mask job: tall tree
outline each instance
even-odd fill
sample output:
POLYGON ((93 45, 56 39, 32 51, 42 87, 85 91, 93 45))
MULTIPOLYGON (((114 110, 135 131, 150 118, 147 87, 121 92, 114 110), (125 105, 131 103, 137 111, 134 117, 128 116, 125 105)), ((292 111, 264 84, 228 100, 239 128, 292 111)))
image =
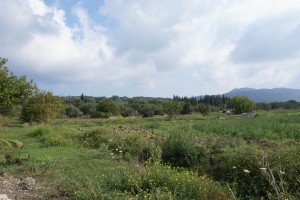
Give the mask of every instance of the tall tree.
POLYGON ((19 77, 14 75, 12 71, 11 73, 8 68, 5 66, 8 60, 0 57, 0 113, 5 114, 6 114, 15 106, 21 104, 27 99, 31 96, 38 92, 38 89, 36 85, 33 81, 34 80, 28 81, 25 75, 19 77))

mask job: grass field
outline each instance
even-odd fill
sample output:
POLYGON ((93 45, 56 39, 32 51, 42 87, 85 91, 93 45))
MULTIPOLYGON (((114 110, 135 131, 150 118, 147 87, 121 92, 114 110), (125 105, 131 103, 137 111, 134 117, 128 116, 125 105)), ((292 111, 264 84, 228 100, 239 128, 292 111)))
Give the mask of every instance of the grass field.
POLYGON ((59 199, 63 197, 71 199, 197 199, 300 199, 300 111, 275 111, 273 112, 259 112, 255 118, 244 118, 217 113, 204 117, 200 115, 181 116, 173 118, 162 117, 146 118, 82 119, 61 119, 47 125, 34 125, 22 124, 15 120, 10 122, 4 121, 9 126, 0 128, 0 171, 19 177, 33 176, 41 187, 46 198, 59 199))

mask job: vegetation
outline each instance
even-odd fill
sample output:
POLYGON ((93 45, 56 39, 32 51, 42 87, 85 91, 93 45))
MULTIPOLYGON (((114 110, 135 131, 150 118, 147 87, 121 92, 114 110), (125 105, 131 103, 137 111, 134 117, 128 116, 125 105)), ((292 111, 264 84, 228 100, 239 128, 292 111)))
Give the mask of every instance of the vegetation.
POLYGON ((32 81, 27 81, 26 76, 19 76, 21 77, 16 76, 11 72, 10 72, 6 66, 5 66, 8 60, 0 57, 0 114, 7 114, 11 111, 13 107, 22 103, 36 92, 37 92, 37 87, 35 83, 31 80, 32 81))
POLYGON ((0 163, 2 171, 17 176, 31 176, 37 179, 37 184, 44 185, 41 189, 47 198, 87 199, 215 199, 300 199, 300 182, 299 178, 300 166, 299 154, 300 150, 299 142, 300 138, 300 111, 277 112, 259 112, 255 118, 243 118, 220 113, 212 113, 208 116, 196 115, 179 116, 172 118, 165 117, 141 118, 87 119, 63 119, 54 121, 47 125, 40 125, 28 126, 20 124, 7 127, 0 132, 1 143, 0 156, 0 163))
POLYGON ((60 116, 61 113, 63 109, 63 104, 60 98, 56 96, 55 96, 50 92, 40 92, 31 97, 24 103, 21 114, 21 119, 25 122, 35 123, 48 122, 53 119, 55 119, 60 116))
POLYGON ((233 109, 233 110, 235 114, 239 114, 247 112, 251 112, 255 110, 256 108, 256 106, 254 102, 247 97, 245 96, 234 96, 227 104, 228 108, 233 109))
POLYGON ((170 101, 164 103, 163 105, 163 109, 164 113, 165 113, 170 117, 178 115, 182 112, 184 105, 183 106, 182 102, 174 100, 170 100, 170 101))
POLYGON ((275 110, 271 112, 258 112, 254 118, 242 118, 236 114, 255 110, 256 106, 248 97, 238 96, 230 99, 220 95, 187 98, 175 96, 171 99, 135 97, 131 98, 114 96, 110 98, 102 97, 88 97, 83 95, 76 97, 58 97, 49 92, 38 92, 34 82, 27 82, 25 76, 15 77, 5 66, 7 59, 0 59, 0 112, 5 115, 0 115, 0 160, 1 172, 9 173, 19 177, 30 176, 36 179, 45 198, 56 199, 188 199, 300 199, 300 158, 300 115, 298 102, 292 101, 258 105, 261 110, 275 110), (232 109, 236 115, 222 113, 226 107, 232 109), (8 113, 14 113, 15 118, 7 117, 8 113), (18 112, 22 121, 18 121, 18 112), (69 117, 59 119, 62 115, 69 117))

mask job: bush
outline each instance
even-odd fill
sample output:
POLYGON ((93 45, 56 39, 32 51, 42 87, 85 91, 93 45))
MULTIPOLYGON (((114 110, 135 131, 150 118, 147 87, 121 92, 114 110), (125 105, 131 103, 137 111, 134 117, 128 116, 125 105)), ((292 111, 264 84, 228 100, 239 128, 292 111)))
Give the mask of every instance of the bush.
POLYGON ((163 143, 162 146, 162 160, 167 163, 169 163, 174 166, 185 167, 192 167, 197 165, 201 162, 205 160, 206 160, 207 156, 206 155, 205 149, 203 148, 196 147, 195 136, 193 135, 180 132, 172 132, 168 137, 163 143))
POLYGON ((78 107, 77 107, 73 105, 69 105, 65 110, 65 113, 68 117, 75 118, 82 116, 83 114, 78 107))
POLYGON ((132 196, 136 199, 178 199, 182 200, 199 199, 204 199, 225 200, 230 199, 228 191, 221 186, 204 176, 200 177, 195 173, 187 171, 183 171, 179 172, 178 169, 163 165, 156 162, 154 164, 146 163, 145 169, 134 173, 124 173, 112 179, 110 183, 112 190, 116 190, 117 195, 132 196))
POLYGON ((107 130, 103 128, 98 128, 98 129, 90 131, 85 132, 84 134, 79 136, 79 139, 81 143, 82 143, 84 147, 93 148, 100 148, 102 144, 108 144, 109 141, 111 136, 109 134, 107 130))
POLYGON ((258 148, 257 146, 245 146, 244 145, 234 149, 228 150, 221 154, 214 156, 208 166, 199 165, 200 170, 206 169, 205 173, 207 174, 216 180, 229 183, 232 189, 236 192, 236 196, 243 198, 248 197, 254 197, 277 199, 276 187, 284 189, 279 190, 280 195, 286 195, 295 196, 299 195, 300 182, 297 177, 299 175, 300 163, 298 158, 299 156, 299 148, 282 147, 277 147, 277 150, 271 150, 268 152, 258 148), (273 177, 271 179, 271 172, 273 177))
POLYGON ((36 123, 42 123, 42 122, 46 123, 53 119, 58 118, 63 110, 63 106, 62 101, 59 96, 55 96, 50 92, 41 92, 39 93, 38 93, 34 96, 28 99, 25 103, 22 109, 21 115, 21 119, 25 122, 36 123))

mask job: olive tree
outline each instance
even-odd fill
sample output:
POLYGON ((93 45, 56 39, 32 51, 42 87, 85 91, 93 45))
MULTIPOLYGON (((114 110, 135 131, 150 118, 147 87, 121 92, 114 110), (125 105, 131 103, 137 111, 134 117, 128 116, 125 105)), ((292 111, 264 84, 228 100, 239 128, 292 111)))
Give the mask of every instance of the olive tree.
POLYGON ((235 114, 239 114, 247 112, 251 112, 255 110, 256 110, 256 105, 252 100, 245 96, 235 96, 227 102, 227 106, 230 110, 231 108, 235 114))

